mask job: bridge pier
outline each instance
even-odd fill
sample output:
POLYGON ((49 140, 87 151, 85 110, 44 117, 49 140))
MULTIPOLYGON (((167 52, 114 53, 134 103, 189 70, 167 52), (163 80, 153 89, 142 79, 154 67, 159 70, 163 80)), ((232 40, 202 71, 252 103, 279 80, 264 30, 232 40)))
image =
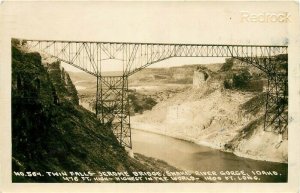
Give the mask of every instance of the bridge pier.
POLYGON ((265 119, 264 126, 265 131, 272 131, 281 134, 283 134, 287 128, 288 124, 288 78, 287 74, 283 73, 274 73, 273 75, 269 75, 268 78, 267 96, 266 103, 265 119))
POLYGON ((130 119, 129 109, 128 86, 128 76, 98 76, 97 79, 96 109, 96 115, 101 121, 105 128, 111 129, 121 145, 128 148, 132 148, 131 136, 130 119))
POLYGON ((270 55, 266 57, 259 57, 255 56, 251 57, 234 57, 243 62, 245 62, 258 68, 264 72, 267 76, 268 82, 266 94, 267 94, 265 108, 264 131, 269 131, 274 132, 279 134, 283 134, 287 130, 288 124, 288 68, 287 70, 288 60, 287 55, 280 55, 272 56, 270 55))

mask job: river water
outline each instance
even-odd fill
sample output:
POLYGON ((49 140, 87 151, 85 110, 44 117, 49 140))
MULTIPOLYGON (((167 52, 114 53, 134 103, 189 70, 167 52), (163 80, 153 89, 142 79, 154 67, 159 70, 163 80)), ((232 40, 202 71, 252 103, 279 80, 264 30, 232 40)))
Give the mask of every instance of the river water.
MULTIPOLYGON (((258 161, 250 159, 239 157, 231 153, 228 153, 182 140, 158 134, 148 132, 140 130, 132 129, 132 135, 133 151, 147 156, 162 160, 179 169, 193 172, 198 171, 202 172, 209 171, 214 171, 218 173, 228 171, 244 171, 259 178, 259 181, 255 181, 256 182, 287 182, 287 175, 288 165, 286 164, 262 161, 258 161), (268 174, 263 175, 264 172, 268 174)), ((235 179, 236 183, 239 180, 235 179)), ((248 181, 253 183, 254 181, 248 181)))

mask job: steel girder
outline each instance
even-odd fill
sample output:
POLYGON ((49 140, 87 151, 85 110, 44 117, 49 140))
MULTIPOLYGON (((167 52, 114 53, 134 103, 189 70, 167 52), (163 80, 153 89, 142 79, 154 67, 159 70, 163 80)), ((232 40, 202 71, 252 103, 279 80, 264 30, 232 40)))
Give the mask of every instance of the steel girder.
POLYGON ((270 130, 281 133, 286 129, 288 120, 287 111, 288 90, 287 83, 287 72, 280 72, 277 67, 276 56, 288 54, 288 46, 258 45, 228 45, 206 44, 179 44, 157 43, 141 43, 119 42, 102 42, 80 41, 39 40, 24 40, 30 49, 35 49, 43 52, 59 60, 69 64, 90 74, 97 77, 96 110, 96 114, 100 119, 104 125, 110 125, 118 139, 123 146, 131 147, 130 120, 128 107, 129 105, 127 93, 128 87, 128 76, 133 74, 154 63, 174 57, 230 57, 238 59, 254 66, 266 73, 268 78, 267 97, 264 126, 265 130, 270 130), (104 60, 116 60, 122 62, 122 75, 114 77, 110 76, 103 76, 102 68, 104 60), (273 128, 269 127, 274 124, 273 128))

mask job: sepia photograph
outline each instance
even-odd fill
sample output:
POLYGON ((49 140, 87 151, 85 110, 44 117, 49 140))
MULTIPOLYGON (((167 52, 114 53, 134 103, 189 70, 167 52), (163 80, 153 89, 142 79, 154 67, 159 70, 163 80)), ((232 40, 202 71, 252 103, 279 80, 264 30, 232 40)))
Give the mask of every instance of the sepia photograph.
POLYGON ((13 182, 18 182, 23 180, 47 182, 91 181, 124 182, 207 182, 213 181, 230 182, 287 182, 288 142, 288 55, 288 46, 172 44, 150 43, 83 42, 12 39, 12 156, 13 182), (217 57, 226 58, 223 63, 196 64, 173 66, 167 63, 156 65, 172 57, 217 57), (35 173, 25 171, 45 171, 35 173), (152 64, 157 67, 151 69, 152 64))
POLYGON ((299 58, 295 54, 299 48, 299 9, 298 4, 292 1, 280 2, 227 2, 118 2, 70 1, 16 2, 11 1, 0 4, 0 25, 4 30, 0 35, 5 50, 0 57, 7 59, 0 71, 5 83, 0 101, 4 123, 3 145, 8 148, 1 148, 1 191, 18 191, 22 183, 31 192, 42 188, 44 184, 52 190, 63 192, 63 189, 86 192, 90 189, 74 187, 92 187, 91 192, 103 187, 103 192, 115 191, 124 187, 121 192, 149 192, 194 192, 207 191, 224 192, 240 186, 240 192, 269 191, 276 187, 276 192, 297 192, 299 188, 299 143, 297 139, 299 119, 299 58), (70 184, 59 190, 60 184, 70 184), (181 190, 173 187, 187 187, 181 190))

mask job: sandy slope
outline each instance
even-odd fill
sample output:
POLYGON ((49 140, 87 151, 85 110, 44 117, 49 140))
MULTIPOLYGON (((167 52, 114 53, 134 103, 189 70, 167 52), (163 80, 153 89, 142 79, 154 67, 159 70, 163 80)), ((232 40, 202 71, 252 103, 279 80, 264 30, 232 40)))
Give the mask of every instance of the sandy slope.
POLYGON ((236 91, 223 90, 221 82, 209 81, 199 88, 190 88, 183 92, 179 93, 155 106, 151 111, 147 111, 140 115, 133 116, 131 119, 131 124, 133 128, 141 129, 171 136, 187 140, 200 144, 226 151, 231 151, 240 156, 261 160, 265 160, 279 162, 287 162, 287 139, 281 142, 281 136, 273 133, 263 131, 263 107, 259 112, 254 115, 244 110, 241 106, 252 98, 256 96, 255 94, 236 91))

